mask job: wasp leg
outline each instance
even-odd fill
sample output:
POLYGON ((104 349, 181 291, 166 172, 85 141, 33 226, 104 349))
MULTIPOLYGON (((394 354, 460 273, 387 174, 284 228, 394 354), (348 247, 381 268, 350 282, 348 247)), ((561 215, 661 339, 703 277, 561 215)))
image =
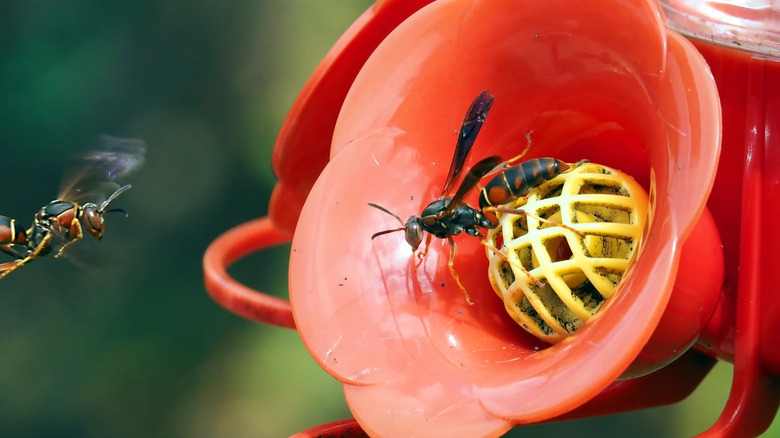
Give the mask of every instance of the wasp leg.
POLYGON ((75 237, 71 240, 67 242, 60 248, 54 258, 60 258, 62 255, 65 249, 77 241, 83 238, 83 234, 81 224, 78 220, 74 218, 70 226, 71 230, 75 229, 75 237))
POLYGON ((457 252, 457 248, 455 243, 451 236, 448 236, 447 238, 451 248, 450 254, 450 258, 448 264, 449 269, 452 277, 456 282, 463 293, 466 301, 470 305, 474 304, 469 295, 465 287, 461 282, 457 273, 454 268, 454 262, 457 252))
POLYGON ((509 214, 522 215, 533 218, 542 223, 546 223, 552 226, 562 227, 575 233, 581 238, 585 237, 584 233, 577 230, 568 225, 548 220, 521 209, 515 209, 500 207, 489 206, 484 208, 483 211, 487 210, 487 211, 504 213, 509 214))
MULTIPOLYGON (((23 265, 29 262, 38 257, 38 256, 43 249, 49 246, 52 236, 49 232, 41 241, 39 245, 35 249, 35 250, 26 255, 23 259, 13 262, 13 266, 1 272, 0 273, 0 280, 6 276, 23 265)), ((0 265, 0 271, 6 265, 8 264, 0 265)))
MULTIPOLYGON (((4 252, 18 259, 24 258, 29 250, 26 252, 22 252, 16 249, 10 244, 2 244, 0 247, 0 251, 4 252)), ((0 271, 2 271, 2 265, 0 265, 0 271)))
POLYGON ((430 243, 432 239, 432 235, 431 234, 427 234, 425 242, 425 248, 423 252, 422 253, 418 253, 418 259, 422 259, 426 256, 429 249, 430 243))
POLYGON ((579 167, 590 162, 586 159, 582 159, 574 163, 567 163, 563 162, 561 163, 562 169, 562 174, 570 172, 579 167), (564 169, 563 166, 567 166, 564 169))
POLYGON ((481 241, 482 245, 493 252, 497 255, 504 261, 517 268, 522 271, 525 275, 539 287, 542 287, 546 284, 540 280, 533 275, 526 269, 522 265, 515 263, 508 259, 507 255, 500 250, 483 239, 481 241))
POLYGON ((527 154, 531 147, 532 143, 529 132, 526 136, 527 143, 525 148, 521 152, 521 153, 499 164, 490 171, 482 177, 493 175, 502 172, 509 168, 513 166, 523 157, 527 154))
MULTIPOLYGON (((19 263, 15 261, 13 262, 8 262, 0 264, 0 273, 3 273, 7 271, 14 269, 18 264, 19 263)), ((4 274, 3 274, 0 277, 1 279, 4 274)))
POLYGON ((526 146, 521 153, 514 157, 507 160, 504 164, 506 168, 510 167, 520 160, 523 157, 527 154, 531 147, 532 143, 531 138, 531 134, 527 132, 526 137, 527 142, 526 146))
POLYGON ((582 159, 572 164, 572 169, 583 165, 589 163, 589 160, 587 159, 582 159))

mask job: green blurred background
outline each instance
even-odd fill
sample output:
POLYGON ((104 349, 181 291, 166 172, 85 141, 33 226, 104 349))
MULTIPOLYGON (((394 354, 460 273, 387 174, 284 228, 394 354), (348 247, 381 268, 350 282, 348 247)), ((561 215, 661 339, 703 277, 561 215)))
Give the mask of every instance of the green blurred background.
MULTIPOLYGON (((4 188, 0 213, 29 225, 35 212, 55 196, 69 154, 95 147, 99 133, 147 140, 147 165, 131 179, 134 187, 114 203, 130 210, 130 218, 109 217, 104 241, 78 243, 99 269, 88 273, 63 260, 42 259, 16 272, 0 283, 0 435, 14 437, 282 437, 314 425, 349 417, 340 385, 312 362, 295 332, 257 325, 226 312, 209 298, 202 285, 201 257, 208 244, 222 231, 265 213, 274 178, 270 166, 271 149, 282 120, 308 75, 349 24, 373 2, 366 0, 289 0, 238 2, 178 0, 121 2, 89 1, 2 2, 0 8, 0 122, 4 188)), ((513 430, 509 436, 690 436, 712 424, 726 400, 732 366, 721 363, 692 397, 678 405, 635 413, 513 430)), ((284 297, 286 291, 287 246, 252 256, 236 265, 230 273, 249 285, 284 297)))

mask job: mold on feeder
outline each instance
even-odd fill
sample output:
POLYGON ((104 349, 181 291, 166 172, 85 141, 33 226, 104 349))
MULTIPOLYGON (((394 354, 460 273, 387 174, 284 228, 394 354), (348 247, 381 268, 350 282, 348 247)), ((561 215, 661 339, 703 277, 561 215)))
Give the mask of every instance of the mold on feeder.
POLYGON ((492 251, 486 251, 489 262, 488 275, 494 290, 504 302, 507 312, 518 324, 538 338, 552 344, 560 342, 592 319, 614 294, 641 240, 648 209, 648 198, 644 189, 631 177, 616 170, 595 163, 582 163, 531 190, 527 196, 506 205, 510 209, 521 209, 531 215, 499 214, 499 226, 488 232, 487 241, 501 250, 506 259, 492 251), (568 227, 556 226, 551 223, 563 224, 568 227), (538 217, 550 222, 539 222, 538 217))

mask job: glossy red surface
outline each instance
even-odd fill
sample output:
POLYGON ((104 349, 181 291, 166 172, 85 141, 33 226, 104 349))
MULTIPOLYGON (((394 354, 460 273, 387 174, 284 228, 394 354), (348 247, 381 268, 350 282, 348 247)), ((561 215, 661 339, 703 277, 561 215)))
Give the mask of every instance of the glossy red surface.
POLYGON ((506 2, 494 1, 491 12, 480 2, 442 0, 404 24, 400 22, 430 1, 382 0, 355 23, 323 61, 293 107, 277 142, 273 163, 280 179, 271 204, 273 222, 259 221, 218 239, 204 261, 209 291, 222 305, 249 318, 293 328, 288 303, 260 296, 236 286, 223 268, 240 255, 284 240, 295 225, 301 206, 318 176, 293 248, 291 289, 301 332, 315 359, 344 383, 350 405, 366 430, 376 434, 408 434, 410 426, 436 417, 429 430, 466 436, 499 434, 516 423, 597 415, 670 403, 688 395, 712 367, 714 360, 686 347, 695 342, 698 350, 735 362, 734 387, 720 420, 702 436, 756 435, 766 428, 778 407, 780 354, 773 344, 780 298, 772 290, 780 275, 771 242, 778 242, 778 131, 780 120, 780 63, 697 41, 719 85, 723 107, 723 155, 707 210, 702 210, 718 162, 718 107, 706 68, 680 37, 665 31, 653 2, 633 1, 588 10, 588 5, 551 1, 518 11, 506 2), (465 105, 483 88, 490 88, 498 98, 477 144, 472 162, 490 154, 514 155, 530 131, 535 146, 529 157, 547 155, 573 161, 583 157, 619 168, 653 189, 653 220, 638 261, 621 288, 625 292, 598 321, 561 347, 546 348, 512 324, 485 283, 483 261, 475 238, 460 238, 457 268, 478 304, 466 306, 446 270, 447 246, 437 241, 425 260, 417 261, 399 234, 369 241, 371 233, 395 225, 392 219, 366 207, 366 201, 378 202, 404 216, 417 213, 439 193, 465 105), (652 372, 641 378, 614 381, 622 369, 622 377, 652 372), (376 47, 394 27, 400 27, 381 47, 376 47), (363 74, 354 79, 374 49, 363 74), (332 155, 336 158, 319 177, 332 155))
MULTIPOLYGON (((728 269, 726 283, 729 288, 736 289, 740 259, 740 229, 745 220, 742 214, 734 214, 736 204, 742 213, 743 197, 756 197, 759 204, 753 218, 756 222, 752 224, 760 235, 760 275, 763 284, 772 285, 780 283, 780 272, 776 268, 780 263, 780 257, 772 245, 761 245, 762 242, 780 242, 780 230, 774 218, 780 215, 780 133, 780 60, 761 59, 751 54, 696 41, 697 47, 709 62, 716 80, 720 86, 724 111, 723 160, 719 166, 718 174, 709 204, 716 215, 716 221, 723 236, 728 269), (741 180, 746 184, 734 184, 741 180), (746 174, 746 163, 750 174, 746 174)), ((780 375, 780 351, 773 347, 772 337, 780 309, 780 296, 767 290, 762 296, 761 328, 763 344, 760 349, 765 365, 776 375, 780 375)))
POLYGON ((296 324, 313 357, 330 373, 344 382, 347 399, 356 418, 369 433, 384 435, 439 433, 449 436, 492 436, 516 424, 550 419, 585 403, 621 375, 650 339, 670 296, 684 239, 692 232, 711 187, 719 150, 719 107, 714 84, 699 54, 681 37, 666 32, 654 2, 620 2, 594 9, 582 3, 548 1, 517 8, 513 1, 445 1, 427 6, 398 27, 377 49, 358 75, 345 101, 333 137, 331 159, 307 199, 293 241, 290 290, 296 324), (488 87, 497 98, 475 147, 473 161, 492 154, 512 156, 524 145, 527 132, 535 143, 528 157, 553 156, 572 162, 584 157, 623 170, 653 190, 653 216, 645 241, 617 296, 594 323, 589 324, 569 340, 547 349, 521 330, 508 317, 486 281, 484 252, 475 238, 459 238, 456 268, 477 305, 468 306, 447 272, 448 245, 436 240, 424 260, 415 257, 399 232, 371 240, 373 232, 398 226, 392 218, 365 205, 373 201, 405 216, 417 213, 440 192, 463 113, 474 95, 488 87), (565 12, 569 21, 556 18, 565 12))
POLYGON ((692 232, 682 247, 679 266, 672 294, 663 314, 650 339, 628 369, 623 373, 622 378, 646 375, 675 360, 686 352, 698 340, 701 333, 710 321, 720 299, 724 275, 723 254, 721 240, 713 218, 709 211, 705 209, 692 232))
POLYGON ((697 46, 708 61, 720 90, 723 109, 723 156, 709 203, 722 237, 727 268, 725 278, 724 311, 718 312, 703 336, 709 344, 732 349, 734 364, 734 380, 728 402, 718 421, 705 436, 754 436, 764 431, 774 418, 780 401, 780 386, 776 378, 780 373, 780 352, 776 347, 774 331, 780 321, 780 298, 775 290, 780 274, 777 268, 780 261, 775 245, 780 239, 780 232, 775 219, 780 211, 780 118, 780 60, 773 60, 736 50, 697 41, 697 46))
POLYGON ((354 419, 349 419, 321 425, 295 434, 289 438, 359 438, 368 437, 368 436, 354 419))
POLYGON ((666 367, 641 377, 613 382, 609 387, 602 391, 590 401, 582 406, 552 420, 554 421, 576 419, 642 409, 675 403, 681 401, 693 392, 716 363, 716 359, 690 348, 680 357, 666 367), (669 387, 673 385, 674 391, 669 387))

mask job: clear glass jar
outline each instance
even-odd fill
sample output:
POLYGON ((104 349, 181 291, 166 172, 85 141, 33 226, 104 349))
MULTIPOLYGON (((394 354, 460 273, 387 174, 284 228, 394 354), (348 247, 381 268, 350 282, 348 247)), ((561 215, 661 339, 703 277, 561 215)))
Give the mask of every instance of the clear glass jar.
POLYGON ((710 43, 772 57, 780 58, 780 1, 770 0, 717 1, 713 0, 668 0, 661 2, 668 23, 671 28, 687 37, 710 43))

